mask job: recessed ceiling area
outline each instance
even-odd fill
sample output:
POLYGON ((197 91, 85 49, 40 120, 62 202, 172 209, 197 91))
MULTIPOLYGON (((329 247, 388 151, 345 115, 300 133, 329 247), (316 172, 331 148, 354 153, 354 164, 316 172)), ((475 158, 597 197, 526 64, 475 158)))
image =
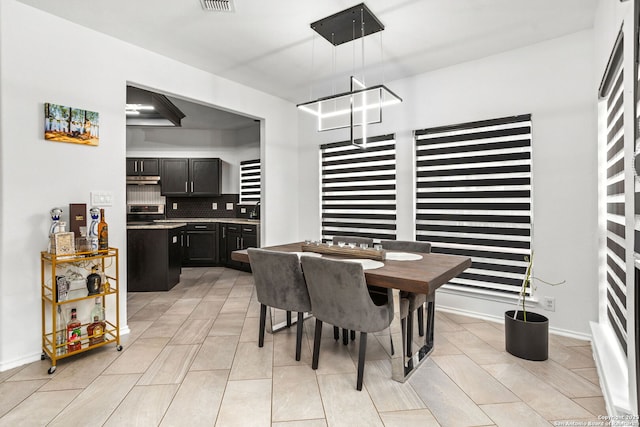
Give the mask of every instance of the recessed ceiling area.
MULTIPOLYGON (((335 82, 346 81, 354 66, 353 42, 335 48, 310 28, 311 23, 359 3, 353 0, 311 1, 289 0, 270 1, 258 0, 234 0, 234 13, 215 13, 203 10, 200 0, 111 0, 107 2, 95 2, 83 0, 18 0, 24 3, 84 26, 220 76, 277 96, 296 104, 308 100, 310 90, 318 89, 320 94, 335 82)), ((368 0, 366 4, 384 26, 385 31, 364 38, 367 60, 363 67, 367 77, 367 85, 380 84, 499 53, 592 28, 598 0, 368 0)))

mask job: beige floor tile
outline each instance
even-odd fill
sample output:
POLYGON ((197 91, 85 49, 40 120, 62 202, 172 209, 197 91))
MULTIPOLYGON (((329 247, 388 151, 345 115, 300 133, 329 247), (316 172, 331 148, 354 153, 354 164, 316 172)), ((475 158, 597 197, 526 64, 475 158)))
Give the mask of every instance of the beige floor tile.
MULTIPOLYGON (((356 373, 356 365, 351 358, 351 356, 347 346, 343 345, 341 340, 336 341, 326 333, 326 338, 322 340, 319 353, 319 360, 317 372, 318 375, 342 373, 356 373)), ((311 341, 311 348, 313 352, 313 345, 311 341)))
MULTIPOLYGON (((0 383, 12 377, 33 364, 28 364, 30 365, 16 367, 16 368, 9 369, 5 371, 0 372, 0 383)), ((47 363, 48 366, 48 362, 44 362, 42 363, 47 363)), ((39 362, 34 362, 37 363, 39 362)))
POLYGON ((198 350, 198 345, 177 345, 175 346, 167 345, 158 356, 140 379, 137 385, 179 384, 182 381, 188 370, 198 350))
POLYGON ((528 370, 547 383, 551 385, 568 397, 572 398, 581 397, 593 397, 602 396, 602 392, 598 386, 568 369, 551 360, 541 362, 537 362, 519 359, 518 362, 528 370))
POLYGON ((567 337, 555 334, 549 334, 549 342, 552 344, 558 344, 569 347, 574 346, 589 346, 592 344, 587 340, 583 340, 571 337, 567 337))
POLYGON ((482 426, 491 424, 490 420, 485 414, 464 392, 460 387, 456 384, 431 360, 427 360, 422 365, 412 376, 409 380, 410 383, 436 419, 443 426, 482 426))
POLYGON ((369 395, 365 386, 362 391, 356 391, 355 374, 337 374, 333 375, 323 375, 317 376, 326 416, 328 426, 384 426, 369 395))
POLYGON ((583 348, 573 346, 569 347, 557 344, 549 347, 549 358, 557 362, 563 366, 570 369, 579 368, 592 368, 596 366, 593 358, 591 355, 591 350, 589 346, 586 353, 583 348))
POLYGON ((273 362, 273 342, 265 342, 264 347, 259 348, 256 343, 244 343, 240 342, 238 344, 230 375, 230 380, 240 380, 272 378, 273 362))
POLYGON ((215 425, 219 427, 266 427, 270 426, 271 418, 272 383, 271 379, 228 381, 227 385, 221 405, 217 421, 215 425))
POLYGON ((207 300, 202 300, 195 308, 189 317, 191 319, 216 319, 224 303, 224 300, 215 300, 211 301, 207 300))
MULTIPOLYGON (((240 342, 258 342, 259 318, 245 318, 242 330, 240 336, 240 342)), ((265 341, 273 341, 273 334, 267 332, 265 327, 265 341)), ((286 331, 278 331, 277 334, 281 334, 286 331)), ((295 331, 295 328, 292 329, 295 331)))
POLYGON ((274 367, 273 372, 272 421, 283 421, 313 419, 317 419, 324 418, 324 412, 316 375, 314 371, 307 366, 288 366, 284 367, 274 367))
POLYGON ((478 405, 483 404, 502 403, 519 401, 517 397, 483 369, 465 355, 453 355, 451 356, 441 356, 433 357, 432 360, 478 405))
POLYGON ((56 370, 52 377, 39 391, 47 391, 71 389, 76 389, 86 387, 90 384, 115 360, 125 353, 116 351, 115 346, 109 345, 57 361, 60 367, 64 366, 65 369, 56 370))
POLYGON ((520 427, 548 427, 553 426, 539 414, 524 403, 522 402, 515 402, 511 403, 501 403, 497 404, 481 405, 482 410, 494 421, 497 426, 502 427, 511 427, 517 424, 520 427))
POLYGON ((235 286, 234 286, 229 294, 229 298, 236 298, 240 297, 244 298, 249 297, 249 298, 253 295, 254 288, 253 284, 243 285, 238 285, 237 282, 235 286))
POLYGON ((260 310, 260 304, 257 300, 257 299, 252 298, 250 301, 247 312, 246 317, 249 318, 259 318, 260 310))
POLYGON ((159 319, 154 322, 153 326, 147 329, 140 337, 143 338, 173 337, 183 326, 188 316, 183 314, 177 315, 164 314, 159 319))
POLYGON ((422 409, 418 410, 397 411, 391 412, 381 412, 380 415, 385 426, 386 427, 439 427, 440 425, 428 409, 422 409))
POLYGON ((155 321, 161 316, 173 305, 174 301, 152 301, 137 312, 134 316, 129 317, 129 321, 155 321))
POLYGON ((48 424, 61 411, 70 403, 73 401, 82 390, 69 390, 46 392, 37 392, 31 395, 3 417, 0 417, 0 427, 29 426, 42 426, 48 424))
POLYGON ((230 370, 232 366, 236 351, 238 340, 238 336, 230 336, 226 337, 207 337, 201 346, 190 368, 190 371, 195 371, 221 369, 230 370))
POLYGON ((122 345, 127 346, 133 344, 147 329, 153 325, 153 321, 129 321, 128 325, 130 333, 121 337, 122 345))
POLYGON ((419 409, 423 409, 427 407, 408 382, 402 383, 392 380, 391 375, 391 364, 389 360, 366 361, 364 373, 364 384, 370 395, 378 412, 397 411, 419 409))
POLYGON ((575 368, 577 369, 572 369, 573 372, 579 375, 588 380, 599 387, 600 381, 599 383, 599 378, 598 373, 596 368, 575 368))
POLYGON ((26 381, 8 382, 0 383, 0 416, 4 415, 33 393, 41 388, 48 381, 43 379, 44 380, 34 380, 26 381))
POLYGON ((214 322, 214 319, 188 319, 182 326, 178 332, 174 335, 169 344, 171 345, 192 344, 201 344, 207 336, 214 322))
POLYGON ((461 350, 439 332, 435 331, 434 336, 434 348, 431 354, 433 356, 439 355, 443 355, 464 354, 461 350))
POLYGON ((245 316, 247 311, 250 298, 248 297, 237 297, 235 298, 228 298, 221 309, 220 314, 239 314, 245 316))
MULTIPOLYGON (((274 353, 273 360, 274 366, 306 365, 311 366, 312 357, 311 348, 307 339, 303 336, 301 346, 301 357, 299 362, 295 360, 296 339, 295 328, 292 329, 280 331, 274 334, 265 333, 265 342, 268 336, 273 342, 274 353)), ((247 319, 247 322, 252 322, 256 319, 247 319)), ((257 344, 257 334, 254 342, 257 344)))
POLYGON ((245 320, 244 315, 234 314, 224 314, 220 313, 214 322, 212 327, 209 332, 208 336, 240 336, 245 320))
POLYGON ((270 425, 273 427, 327 427, 326 419, 317 419, 315 420, 307 420, 293 421, 279 422, 275 422, 270 425))
POLYGON ((548 420, 577 418, 576 419, 591 417, 590 413, 567 397, 550 385, 540 379, 523 367, 517 364, 497 364, 495 365, 485 365, 484 368, 506 386, 524 402, 525 402, 534 410, 548 420))
MULTIPOLYGON (((389 338, 384 336, 376 336, 373 334, 368 334, 365 359, 366 361, 383 360, 389 360, 390 356, 390 349, 388 350, 382 345, 379 339, 381 339, 388 343, 389 338)), ((360 334, 356 332, 356 339, 353 341, 347 346, 350 352, 352 360, 357 364, 359 352, 360 334)), ((418 348, 415 343, 413 349, 418 348)), ((401 342, 397 344, 401 346, 401 342)))
POLYGON ((154 338, 146 339, 142 338, 138 340, 124 350, 121 356, 117 359, 105 370, 104 374, 113 375, 113 374, 144 373, 167 345, 170 338, 162 337, 160 338, 154 338))
POLYGON ((472 333, 463 328, 463 331, 442 332, 442 336, 461 349, 465 354, 480 353, 491 353, 496 351, 496 349, 485 342, 472 333))
POLYGON ((100 376, 80 393, 71 403, 62 410, 59 414, 49 425, 53 427, 58 426, 65 427, 69 426, 69 420, 78 420, 78 425, 82 424, 83 420, 90 420, 92 425, 102 425, 135 385, 136 381, 141 377, 137 374, 129 374, 125 375, 114 375, 100 376))
MULTIPOLYGON (((23 366, 13 372, 12 376, 6 379, 6 382, 35 380, 49 380, 53 377, 48 373, 51 363, 49 359, 46 359, 23 366)), ((59 373, 65 369, 70 364, 65 364, 57 366, 56 373, 59 373)))
POLYGON ((231 287, 225 287, 218 286, 211 288, 203 298, 203 300, 220 300, 221 298, 226 301, 226 298, 230 292, 231 291, 231 287))
POLYGON ((467 354, 469 358, 479 365, 495 364, 506 363, 515 363, 519 359, 505 351, 491 350, 492 351, 478 352, 471 352, 467 354))
POLYGON ((189 316, 200 302, 202 298, 181 298, 174 303, 165 313, 167 315, 178 315, 189 316))
POLYGON ((602 416, 607 415, 606 406, 605 402, 603 397, 588 397, 584 398, 574 398, 573 401, 577 403, 581 406, 586 409, 595 416, 602 416))
POLYGON ((179 386, 175 384, 169 385, 157 385, 135 386, 109 418, 105 424, 108 427, 112 426, 117 427, 125 425, 140 426, 158 426, 179 386))
POLYGON ((191 427, 202 426, 211 426, 215 423, 226 386, 229 371, 225 370, 189 372, 185 378, 167 411, 162 421, 161 426, 174 426, 187 425, 191 427))
POLYGON ((478 318, 442 311, 436 309, 436 314, 437 318, 444 317, 458 324, 472 323, 485 322, 484 320, 478 318))
POLYGON ((462 325, 465 329, 472 333, 498 351, 503 351, 505 348, 505 344, 504 333, 498 330, 487 322, 480 323, 466 323, 462 325))

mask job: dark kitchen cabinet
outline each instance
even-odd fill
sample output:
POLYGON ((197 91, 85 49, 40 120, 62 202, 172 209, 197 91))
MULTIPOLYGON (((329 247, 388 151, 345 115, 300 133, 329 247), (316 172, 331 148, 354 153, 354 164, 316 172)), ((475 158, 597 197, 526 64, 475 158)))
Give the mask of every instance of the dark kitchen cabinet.
POLYGON ((218 223, 189 223, 183 232, 182 239, 183 250, 182 265, 187 266, 215 266, 219 264, 218 247, 218 223))
POLYGON ((160 175, 161 179, 161 190, 163 195, 172 196, 215 196, 220 195, 221 181, 221 160, 218 158, 169 158, 165 159, 161 159, 160 175))
POLYGON ((126 158, 126 176, 159 176, 160 172, 159 159, 155 158, 126 158))
POLYGON ((221 258, 221 264, 233 268, 248 271, 250 271, 250 265, 237 261, 231 260, 231 252, 236 250, 245 249, 251 247, 259 247, 258 228, 257 224, 243 224, 223 223, 221 233, 221 258))
POLYGON ((127 229, 127 287, 129 292, 160 291, 166 291, 171 289, 179 282, 182 264, 181 253, 181 237, 184 226, 168 229, 127 229))

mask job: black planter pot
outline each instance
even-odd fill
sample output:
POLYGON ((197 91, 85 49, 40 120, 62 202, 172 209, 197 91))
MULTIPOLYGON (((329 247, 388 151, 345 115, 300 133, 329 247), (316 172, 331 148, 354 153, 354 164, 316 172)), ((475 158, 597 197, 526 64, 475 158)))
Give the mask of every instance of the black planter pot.
POLYGON ((524 359, 536 361, 543 361, 548 359, 548 318, 542 315, 533 312, 527 311, 527 322, 524 321, 522 311, 518 311, 516 319, 513 318, 515 310, 505 311, 505 339, 506 351, 513 355, 524 359))

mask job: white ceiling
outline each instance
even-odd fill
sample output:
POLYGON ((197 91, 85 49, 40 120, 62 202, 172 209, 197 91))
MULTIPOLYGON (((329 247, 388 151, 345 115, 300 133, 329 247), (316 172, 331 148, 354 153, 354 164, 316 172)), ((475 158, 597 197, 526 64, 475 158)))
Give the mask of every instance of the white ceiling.
POLYGON ((368 85, 383 83, 535 43, 592 27, 597 0, 366 0, 366 5, 386 27, 379 35, 364 37, 364 74, 362 64, 362 46, 359 41, 349 42, 334 48, 310 28, 310 23, 360 3, 360 0, 235 0, 235 13, 204 12, 199 0, 112 0, 99 2, 83 0, 19 0, 25 3, 85 26, 207 71, 297 103, 330 94, 333 85, 338 92, 347 89, 348 75, 363 75, 368 85))

